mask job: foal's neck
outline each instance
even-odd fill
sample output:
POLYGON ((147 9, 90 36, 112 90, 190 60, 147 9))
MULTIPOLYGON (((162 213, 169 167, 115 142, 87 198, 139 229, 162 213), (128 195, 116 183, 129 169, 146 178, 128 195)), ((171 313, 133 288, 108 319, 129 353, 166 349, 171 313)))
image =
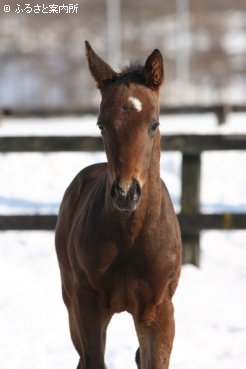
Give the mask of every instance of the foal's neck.
POLYGON ((161 190, 160 167, 160 134, 158 134, 154 140, 151 159, 150 162, 148 176, 148 180, 146 183, 146 188, 143 195, 147 197, 147 202, 146 215, 154 216, 158 214, 160 210, 161 204, 161 190))

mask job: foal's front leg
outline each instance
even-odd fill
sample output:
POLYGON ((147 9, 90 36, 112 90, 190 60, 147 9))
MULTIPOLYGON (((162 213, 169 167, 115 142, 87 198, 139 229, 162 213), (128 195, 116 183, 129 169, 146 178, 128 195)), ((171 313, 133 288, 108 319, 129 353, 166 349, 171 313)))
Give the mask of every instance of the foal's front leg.
POLYGON ((143 319, 134 317, 135 325, 139 341, 140 347, 136 354, 136 361, 139 369, 169 369, 169 361, 173 343, 175 329, 174 320, 174 311, 172 302, 168 297, 163 303, 156 308, 156 314, 155 319, 151 323, 144 315, 143 319))
POLYGON ((105 369, 104 358, 106 339, 106 330, 111 317, 103 308, 100 303, 101 300, 98 292, 94 290, 85 282, 80 284, 76 287, 75 298, 75 313, 80 339, 80 345, 79 350, 80 360, 77 369, 105 369))

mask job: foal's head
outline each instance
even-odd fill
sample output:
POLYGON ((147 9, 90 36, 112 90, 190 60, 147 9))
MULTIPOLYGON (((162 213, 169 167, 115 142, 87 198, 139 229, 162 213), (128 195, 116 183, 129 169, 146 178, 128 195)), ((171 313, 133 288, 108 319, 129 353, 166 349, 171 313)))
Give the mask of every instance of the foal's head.
POLYGON ((105 146, 108 162, 109 174, 108 172, 111 189, 111 196, 114 207, 120 211, 135 211, 140 202, 143 188, 148 179, 153 146, 155 141, 160 139, 159 124, 159 89, 163 81, 164 76, 162 55, 157 49, 152 52, 147 59, 144 66, 132 66, 120 73, 117 73, 95 53, 88 42, 86 42, 86 52, 90 70, 100 90, 102 98, 98 120, 98 126, 101 131, 105 146))

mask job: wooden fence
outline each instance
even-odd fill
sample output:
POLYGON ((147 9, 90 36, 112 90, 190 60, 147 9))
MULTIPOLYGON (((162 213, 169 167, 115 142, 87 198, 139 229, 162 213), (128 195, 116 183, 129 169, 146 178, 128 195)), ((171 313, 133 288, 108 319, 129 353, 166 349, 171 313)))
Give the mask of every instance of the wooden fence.
MULTIPOLYGON (((213 229, 224 230, 246 229, 246 214, 227 213, 217 214, 200 214, 200 184, 201 162, 201 154, 203 151, 216 150, 246 150, 246 135, 196 135, 168 135, 161 138, 161 149, 165 151, 180 151, 182 154, 182 183, 181 206, 181 212, 178 216, 182 232, 183 242, 183 261, 186 263, 192 263, 199 266, 199 232, 202 230, 209 230, 213 229)), ((103 144, 100 137, 37 137, 0 137, 0 152, 33 152, 84 151, 99 151, 103 150, 103 144)), ((56 215, 0 215, 0 230, 54 230, 56 219, 56 215)))
MULTIPOLYGON (((189 114, 203 114, 212 113, 216 115, 218 123, 221 124, 225 123, 227 119, 229 113, 234 112, 246 112, 246 104, 216 104, 207 106, 201 105, 167 106, 162 106, 159 113, 166 115, 189 114)), ((21 107, 19 108, 2 108, 0 111, 0 117, 11 116, 20 118, 35 117, 49 117, 56 116, 54 117, 69 115, 76 116, 74 115, 81 116, 87 114, 98 115, 98 108, 91 106, 93 107, 86 107, 56 108, 37 108, 29 109, 21 107)))

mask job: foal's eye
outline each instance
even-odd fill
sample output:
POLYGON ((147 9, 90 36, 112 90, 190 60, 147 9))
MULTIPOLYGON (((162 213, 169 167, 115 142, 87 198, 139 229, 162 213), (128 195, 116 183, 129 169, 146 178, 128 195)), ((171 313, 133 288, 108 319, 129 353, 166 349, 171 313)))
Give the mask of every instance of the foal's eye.
POLYGON ((150 133, 151 132, 155 132, 159 126, 159 122, 155 122, 151 124, 149 128, 150 133))
POLYGON ((105 130, 105 126, 102 124, 101 123, 97 123, 97 125, 101 132, 103 132, 105 130))

